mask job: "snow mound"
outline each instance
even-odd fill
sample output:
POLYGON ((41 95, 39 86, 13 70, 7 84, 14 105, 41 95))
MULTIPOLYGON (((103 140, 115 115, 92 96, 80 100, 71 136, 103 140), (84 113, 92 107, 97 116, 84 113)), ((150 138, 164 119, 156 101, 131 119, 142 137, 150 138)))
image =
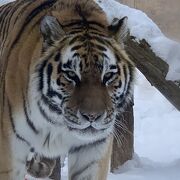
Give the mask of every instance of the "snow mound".
POLYGON ((127 24, 130 31, 130 34, 135 37, 139 40, 145 39, 151 46, 152 50, 154 51, 156 55, 160 57, 168 63, 170 67, 169 66, 169 71, 166 78, 169 80, 180 80, 180 44, 177 42, 171 40, 164 36, 160 29, 158 27, 146 14, 139 10, 131 8, 125 5, 119 3, 114 0, 96 0, 96 1, 106 13, 110 24, 112 22, 113 18, 121 18, 125 16, 129 17, 128 18, 128 24, 127 24))
POLYGON ((152 161, 146 158, 140 158, 136 155, 135 155, 133 160, 129 161, 128 161, 115 172, 115 174, 109 174, 108 180, 153 180, 176 180, 180 179, 180 171, 179 173, 180 165, 180 160, 177 160, 171 163, 163 164, 155 162, 152 161), (117 172, 118 174, 118 175, 116 174, 117 172))
POLYGON ((16 0, 0 0, 0 6, 6 4, 10 2, 14 1, 16 0))

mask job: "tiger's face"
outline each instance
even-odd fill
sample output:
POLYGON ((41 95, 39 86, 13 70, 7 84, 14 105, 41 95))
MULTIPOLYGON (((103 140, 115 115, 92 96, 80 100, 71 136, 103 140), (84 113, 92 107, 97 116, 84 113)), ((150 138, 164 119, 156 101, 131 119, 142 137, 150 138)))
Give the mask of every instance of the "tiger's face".
POLYGON ((55 41, 55 40, 60 33, 60 26, 56 19, 48 16, 43 19, 41 26, 41 31, 43 35, 45 52, 35 66, 37 87, 40 94, 37 99, 38 108, 42 114, 50 123, 64 125, 72 132, 82 138, 86 137, 106 135, 112 132, 114 124, 117 114, 121 109, 127 100, 128 95, 129 97, 132 78, 132 65, 125 53, 111 36, 102 36, 90 32, 84 31, 78 34, 65 35, 55 41), (49 36, 51 32, 51 37, 49 36))

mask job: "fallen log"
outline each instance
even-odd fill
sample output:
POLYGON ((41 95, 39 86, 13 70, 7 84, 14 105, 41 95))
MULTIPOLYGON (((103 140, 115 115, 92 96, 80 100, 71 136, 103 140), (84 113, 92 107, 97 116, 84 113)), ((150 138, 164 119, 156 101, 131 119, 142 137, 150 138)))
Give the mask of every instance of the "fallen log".
POLYGON ((180 88, 177 83, 172 81, 166 80, 166 76, 169 68, 169 65, 152 51, 150 45, 144 39, 138 42, 136 41, 134 37, 129 37, 125 43, 125 49, 129 56, 136 66, 151 84, 153 86, 159 90, 176 109, 180 111, 180 88))

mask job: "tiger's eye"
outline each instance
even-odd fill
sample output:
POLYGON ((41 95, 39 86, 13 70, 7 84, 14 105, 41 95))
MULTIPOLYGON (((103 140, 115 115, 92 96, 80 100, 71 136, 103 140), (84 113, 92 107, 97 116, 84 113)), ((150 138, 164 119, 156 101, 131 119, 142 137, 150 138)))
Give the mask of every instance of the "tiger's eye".
POLYGON ((104 77, 109 78, 112 76, 112 72, 108 72, 110 73, 106 73, 104 76, 104 77))
POLYGON ((68 71, 67 75, 68 73, 68 76, 73 77, 77 76, 76 75, 73 71, 68 71))
POLYGON ((103 78, 103 83, 105 84, 110 81, 113 81, 113 78, 115 74, 114 72, 109 72, 105 74, 103 78))

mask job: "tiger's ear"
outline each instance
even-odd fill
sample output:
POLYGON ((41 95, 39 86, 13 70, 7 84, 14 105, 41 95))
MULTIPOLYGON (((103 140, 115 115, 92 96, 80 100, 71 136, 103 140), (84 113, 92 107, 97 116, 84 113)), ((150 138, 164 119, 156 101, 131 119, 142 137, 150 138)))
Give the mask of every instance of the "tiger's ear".
POLYGON ((55 41, 59 40, 64 34, 65 36, 65 33, 60 23, 59 22, 55 17, 51 16, 45 16, 42 20, 40 24, 40 29, 43 37, 44 43, 43 41, 43 46, 47 47, 47 46, 51 44, 55 41))
POLYGON ((109 28, 108 29, 110 33, 110 35, 114 37, 116 41, 120 42, 118 43, 123 43, 126 38, 128 34, 127 21, 128 17, 126 16, 121 19, 115 18, 114 18, 111 25, 107 27, 109 28))

